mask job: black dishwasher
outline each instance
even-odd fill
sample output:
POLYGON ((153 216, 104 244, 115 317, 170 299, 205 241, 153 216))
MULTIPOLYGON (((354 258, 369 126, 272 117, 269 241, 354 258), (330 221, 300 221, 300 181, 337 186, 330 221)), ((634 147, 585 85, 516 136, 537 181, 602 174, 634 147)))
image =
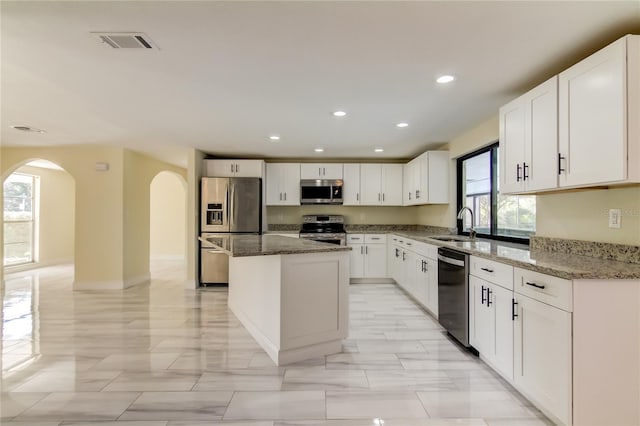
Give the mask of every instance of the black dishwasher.
POLYGON ((440 323, 447 331, 451 335, 467 348, 469 345, 469 311, 468 307, 469 293, 468 271, 469 255, 465 253, 441 247, 438 250, 438 317, 440 323))

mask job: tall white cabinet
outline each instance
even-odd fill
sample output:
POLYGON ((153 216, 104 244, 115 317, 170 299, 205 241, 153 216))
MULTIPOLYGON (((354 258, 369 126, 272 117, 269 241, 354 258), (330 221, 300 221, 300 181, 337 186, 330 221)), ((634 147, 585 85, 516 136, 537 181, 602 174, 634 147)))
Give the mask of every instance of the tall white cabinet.
POLYGON ((360 205, 383 205, 398 206, 402 205, 403 164, 360 164, 360 205))
POLYGON ((499 109, 499 116, 500 126, 499 133, 501 147, 500 152, 500 193, 520 193, 558 188, 558 171, 556 167, 549 167, 557 155, 558 133, 558 77, 555 76, 544 83, 499 109))
POLYGON ((266 168, 266 205, 300 205, 300 163, 267 163, 266 168))
POLYGON ((611 44, 559 74, 559 147, 560 187, 568 187, 640 180, 640 150, 639 146, 640 112, 640 36, 627 36, 611 44))
POLYGON ((409 162, 405 165, 404 170, 403 203, 407 205, 434 204, 448 203, 449 197, 449 151, 427 151, 409 162))
POLYGON ((360 205, 360 163, 345 163, 343 166, 343 174, 344 178, 343 187, 343 205, 360 205))

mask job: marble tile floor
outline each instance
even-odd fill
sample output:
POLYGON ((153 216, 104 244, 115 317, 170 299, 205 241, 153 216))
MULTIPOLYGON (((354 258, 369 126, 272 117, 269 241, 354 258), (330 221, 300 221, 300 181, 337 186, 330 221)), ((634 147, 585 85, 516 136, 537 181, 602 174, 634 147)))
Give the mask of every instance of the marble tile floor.
POLYGON ((359 284, 350 286, 350 337, 344 341, 342 353, 277 368, 227 308, 227 289, 184 290, 182 268, 175 261, 152 262, 152 283, 121 291, 74 292, 71 288, 73 269, 71 264, 6 275, 2 296, 2 372, 0 410, 0 424, 8 426, 100 425, 105 426, 201 426, 210 425, 263 426, 311 425, 319 426, 518 425, 547 425, 552 423, 475 356, 461 349, 446 336, 439 324, 393 284, 359 284))

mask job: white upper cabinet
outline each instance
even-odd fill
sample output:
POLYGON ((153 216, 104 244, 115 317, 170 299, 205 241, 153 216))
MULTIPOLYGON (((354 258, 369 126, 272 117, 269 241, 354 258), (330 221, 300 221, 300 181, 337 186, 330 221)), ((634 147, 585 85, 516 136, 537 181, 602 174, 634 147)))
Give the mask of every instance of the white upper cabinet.
POLYGON ((300 166, 300 171, 301 179, 343 179, 343 164, 337 163, 328 163, 324 164, 320 163, 302 163, 300 166))
POLYGON ((203 160, 204 176, 209 177, 255 177, 260 178, 264 177, 264 160, 248 160, 228 159, 214 160, 203 160))
POLYGON ((300 205, 300 163, 267 163, 266 168, 266 205, 300 205))
POLYGON ((558 163, 560 187, 575 187, 602 184, 636 182, 640 181, 640 76, 640 36, 625 36, 559 74, 559 148, 558 163))
POLYGON ((558 92, 557 87, 558 76, 554 77, 501 108, 499 113, 500 125, 500 192, 504 194, 546 190, 558 188, 557 168, 553 167, 553 162, 557 155, 558 145, 558 92))
POLYGON ((343 188, 343 205, 360 205, 360 164, 354 163, 348 163, 343 165, 343 173, 344 177, 343 188))
POLYGON ((403 164, 360 164, 360 205, 393 205, 397 206, 402 205, 403 164))
POLYGON ((432 204, 441 203, 448 203, 449 197, 449 151, 428 151, 415 158, 405 165, 404 174, 403 201, 404 205, 432 204))

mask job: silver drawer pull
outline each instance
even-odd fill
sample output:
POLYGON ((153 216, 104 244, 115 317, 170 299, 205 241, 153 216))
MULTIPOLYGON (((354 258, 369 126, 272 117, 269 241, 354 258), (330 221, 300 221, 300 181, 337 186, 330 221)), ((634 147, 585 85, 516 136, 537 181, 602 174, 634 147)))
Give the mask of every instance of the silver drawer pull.
POLYGON ((494 270, 487 268, 480 268, 481 270, 491 273, 495 272, 494 271, 494 270))
POLYGON ((541 285, 531 282, 525 282, 525 284, 526 284, 533 287, 540 289, 545 289, 545 285, 541 285))
POLYGON ((409 242, 405 243, 409 246, 410 246, 413 244, 409 242))
POLYGON ((373 237, 370 239, 375 240, 379 240, 382 238, 377 237, 373 237))

